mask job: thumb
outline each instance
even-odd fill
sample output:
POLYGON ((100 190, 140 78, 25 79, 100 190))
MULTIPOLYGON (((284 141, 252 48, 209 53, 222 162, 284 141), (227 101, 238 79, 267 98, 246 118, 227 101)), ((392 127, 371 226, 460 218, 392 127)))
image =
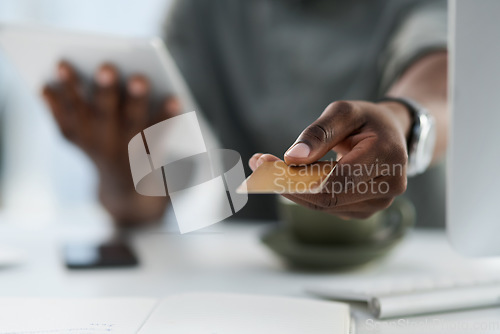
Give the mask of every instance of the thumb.
POLYGON ((363 125, 361 113, 354 102, 338 101, 329 105, 324 111, 320 117, 303 131, 295 142, 285 153, 284 158, 285 162, 289 165, 309 164, 319 160, 334 147, 363 125))

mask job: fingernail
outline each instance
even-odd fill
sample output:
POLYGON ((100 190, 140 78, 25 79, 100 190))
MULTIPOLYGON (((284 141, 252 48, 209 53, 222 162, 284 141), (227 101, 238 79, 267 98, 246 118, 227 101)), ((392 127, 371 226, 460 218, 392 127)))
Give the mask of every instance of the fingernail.
POLYGON ((300 142, 294 145, 284 154, 288 156, 288 157, 297 158, 306 158, 309 156, 310 152, 310 148, 307 144, 300 142))
POLYGON ((248 164, 251 170, 254 171, 256 167, 255 166, 250 160, 248 164))
POLYGON ((165 100, 164 104, 164 108, 167 113, 170 117, 175 116, 178 114, 180 114, 180 103, 178 99, 176 98, 169 98, 165 100))
POLYGON ((140 80, 131 80, 128 85, 128 91, 129 91, 131 95, 138 96, 144 95, 146 91, 146 85, 140 80))
POLYGON ((112 72, 108 69, 102 69, 97 72, 96 81, 102 86, 109 86, 113 83, 114 77, 112 72))
POLYGON ((58 68, 58 73, 59 79, 60 79, 64 81, 69 79, 69 72, 66 66, 62 65, 61 64, 58 68))
POLYGON ((257 168, 261 165, 263 164, 261 163, 265 162, 261 159, 258 159, 256 163, 256 168, 257 168))

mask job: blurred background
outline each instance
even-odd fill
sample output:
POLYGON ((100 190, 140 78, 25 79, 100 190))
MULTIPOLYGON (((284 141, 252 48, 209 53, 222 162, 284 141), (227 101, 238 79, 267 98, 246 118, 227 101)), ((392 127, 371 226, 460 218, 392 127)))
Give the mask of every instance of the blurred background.
MULTIPOLYGON (((23 85, 15 69, 0 51, 0 105, 1 159, 0 205, 4 213, 24 217, 33 224, 40 224, 44 221, 50 221, 61 208, 68 211, 96 207, 96 180, 92 164, 88 160, 79 150, 63 140, 50 115, 40 99, 35 98, 23 85)), ((0 24, 41 25, 87 32, 94 32, 133 37, 146 37, 160 35, 162 24, 168 10, 170 0, 148 0, 134 1, 112 0, 0 0, 0 24)))

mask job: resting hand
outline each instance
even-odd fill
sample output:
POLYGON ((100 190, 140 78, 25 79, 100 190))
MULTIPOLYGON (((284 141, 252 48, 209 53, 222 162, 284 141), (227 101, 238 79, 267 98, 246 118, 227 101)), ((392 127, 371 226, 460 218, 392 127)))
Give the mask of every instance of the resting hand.
POLYGON ((180 106, 176 98, 167 98, 156 111, 151 111, 150 84, 147 78, 139 74, 131 77, 125 83, 121 83, 117 69, 112 64, 102 64, 96 73, 92 83, 86 82, 77 75, 76 69, 66 62, 60 62, 57 69, 58 81, 44 86, 43 95, 64 137, 84 151, 96 165, 100 179, 99 194, 102 203, 119 224, 128 225, 158 219, 164 212, 167 202, 165 198, 145 197, 136 193, 132 181, 128 158, 128 143, 131 138, 148 126, 179 114, 180 106))

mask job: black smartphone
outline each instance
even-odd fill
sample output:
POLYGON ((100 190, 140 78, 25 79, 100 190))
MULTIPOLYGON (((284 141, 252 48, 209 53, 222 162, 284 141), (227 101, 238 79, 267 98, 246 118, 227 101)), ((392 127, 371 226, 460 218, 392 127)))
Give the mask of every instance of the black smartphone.
POLYGON ((138 259, 128 244, 122 240, 114 240, 96 244, 88 243, 76 243, 64 245, 64 258, 67 269, 84 269, 107 268, 132 267, 138 265, 138 259))

